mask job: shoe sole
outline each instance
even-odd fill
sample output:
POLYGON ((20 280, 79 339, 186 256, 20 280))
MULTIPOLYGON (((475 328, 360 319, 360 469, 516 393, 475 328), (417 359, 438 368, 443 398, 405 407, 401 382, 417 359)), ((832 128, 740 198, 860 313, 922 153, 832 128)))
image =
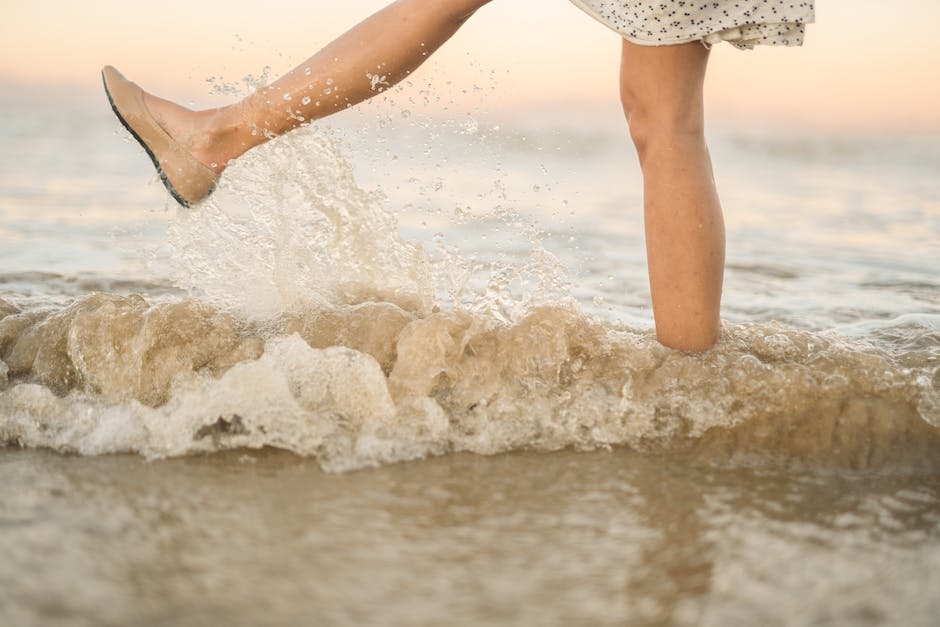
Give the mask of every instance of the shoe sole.
MULTIPOLYGON (((102 78, 103 86, 111 108, 115 115, 123 126, 134 138, 145 151, 148 156, 151 160, 161 180, 168 191, 177 202, 184 207, 190 208, 194 205, 183 197, 175 188, 165 173, 157 158, 150 148, 147 144, 128 123, 117 108, 108 86, 107 80, 104 72, 102 70, 102 78)), ((214 191, 215 185, 207 192, 206 197, 214 191)))

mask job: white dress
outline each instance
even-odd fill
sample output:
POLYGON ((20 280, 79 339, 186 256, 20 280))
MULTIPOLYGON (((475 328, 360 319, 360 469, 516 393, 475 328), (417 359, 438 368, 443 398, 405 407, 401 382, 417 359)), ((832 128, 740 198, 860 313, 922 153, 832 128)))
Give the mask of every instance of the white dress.
POLYGON ((651 46, 670 45, 699 41, 707 45, 727 41, 739 48, 749 49, 757 45, 774 45, 799 46, 803 43, 804 25, 814 21, 814 2, 793 0, 714 0, 707 2, 700 0, 570 0, 576 5, 632 43, 651 46))

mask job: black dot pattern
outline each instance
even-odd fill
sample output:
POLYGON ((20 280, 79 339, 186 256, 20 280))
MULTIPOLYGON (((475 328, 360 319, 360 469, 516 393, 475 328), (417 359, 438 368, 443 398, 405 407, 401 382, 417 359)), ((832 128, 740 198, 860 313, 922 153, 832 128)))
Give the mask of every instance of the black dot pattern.
POLYGON ((814 2, 791 0, 714 0, 706 2, 702 0, 570 0, 590 15, 631 42, 642 45, 672 45, 697 41, 710 45, 724 41, 743 49, 751 49, 758 45, 802 46, 805 24, 814 22, 814 2))

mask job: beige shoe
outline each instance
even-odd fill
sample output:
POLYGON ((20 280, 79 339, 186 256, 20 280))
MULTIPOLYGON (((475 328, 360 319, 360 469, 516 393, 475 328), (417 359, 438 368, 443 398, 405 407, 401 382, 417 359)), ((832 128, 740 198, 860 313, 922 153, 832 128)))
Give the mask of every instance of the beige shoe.
POLYGON ((104 87, 112 108, 121 123, 144 148, 169 192, 182 206, 189 207, 208 197, 215 189, 219 175, 197 159, 184 147, 171 137, 157 122, 145 104, 142 88, 128 80, 112 66, 105 66, 102 71, 104 87))

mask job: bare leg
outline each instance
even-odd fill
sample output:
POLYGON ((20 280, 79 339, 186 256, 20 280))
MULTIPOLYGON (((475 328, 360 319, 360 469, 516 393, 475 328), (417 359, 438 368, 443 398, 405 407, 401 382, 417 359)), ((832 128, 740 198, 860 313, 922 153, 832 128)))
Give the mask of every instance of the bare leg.
POLYGON ((682 350, 706 350, 717 340, 723 276, 725 244, 723 219, 704 136, 703 87, 709 50, 699 43, 656 47, 637 46, 624 40, 622 54, 621 97, 643 171, 647 254, 657 337, 663 345, 682 350))
POLYGON ((253 147, 309 121, 321 118, 365 100, 406 77, 456 32, 473 13, 492 0, 398 0, 362 22, 269 86, 230 106, 197 112, 150 94, 145 95, 147 105, 161 125, 177 140, 189 148, 194 156, 220 174, 230 161, 253 147))

